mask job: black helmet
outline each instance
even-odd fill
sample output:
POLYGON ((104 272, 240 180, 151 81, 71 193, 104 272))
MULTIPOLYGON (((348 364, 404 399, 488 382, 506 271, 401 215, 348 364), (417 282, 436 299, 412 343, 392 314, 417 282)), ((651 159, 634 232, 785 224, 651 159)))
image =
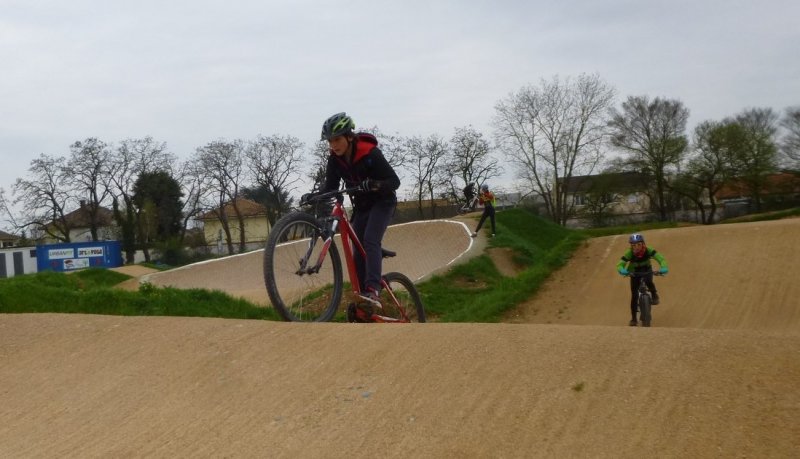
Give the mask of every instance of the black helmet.
POLYGON ((355 126, 354 121, 344 111, 331 116, 323 124, 321 136, 321 140, 330 140, 331 138, 352 133, 355 126))

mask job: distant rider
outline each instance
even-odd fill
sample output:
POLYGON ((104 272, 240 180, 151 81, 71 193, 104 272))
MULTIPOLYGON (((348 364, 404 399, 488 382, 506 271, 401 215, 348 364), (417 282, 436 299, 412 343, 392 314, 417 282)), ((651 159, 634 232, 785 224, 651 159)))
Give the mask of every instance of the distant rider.
POLYGON ((476 237, 487 217, 490 218, 492 228, 492 232, 491 236, 494 237, 496 232, 495 219, 495 196, 489 189, 488 185, 484 183, 480 186, 479 203, 484 206, 484 209, 481 218, 477 227, 471 236, 476 237))
MULTIPOLYGON (((650 260, 654 259, 658 262, 661 275, 669 273, 667 263, 663 256, 654 249, 646 246, 643 235, 636 233, 629 236, 630 248, 625 252, 616 266, 618 273, 623 276, 628 276, 630 272, 641 273, 648 273, 644 278, 647 286, 652 295, 652 304, 655 305, 659 304, 659 297, 653 279, 652 265, 650 260)), ((630 326, 637 326, 638 295, 639 277, 631 277, 630 281, 631 299, 630 303, 631 317, 630 326)))

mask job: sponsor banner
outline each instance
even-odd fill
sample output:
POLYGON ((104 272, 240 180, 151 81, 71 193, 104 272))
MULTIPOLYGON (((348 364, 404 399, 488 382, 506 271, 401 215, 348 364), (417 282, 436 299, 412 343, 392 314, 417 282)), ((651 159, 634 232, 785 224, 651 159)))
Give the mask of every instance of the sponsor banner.
POLYGON ((82 258, 83 257, 100 257, 104 255, 104 251, 103 247, 84 247, 82 248, 78 248, 78 257, 82 258))
POLYGON ((73 248, 60 248, 56 249, 48 249, 48 259, 64 259, 73 258, 75 255, 73 248))
POLYGON ((63 261, 64 265, 64 270, 70 270, 87 268, 90 266, 89 262, 90 260, 86 258, 77 258, 75 259, 67 259, 63 261))

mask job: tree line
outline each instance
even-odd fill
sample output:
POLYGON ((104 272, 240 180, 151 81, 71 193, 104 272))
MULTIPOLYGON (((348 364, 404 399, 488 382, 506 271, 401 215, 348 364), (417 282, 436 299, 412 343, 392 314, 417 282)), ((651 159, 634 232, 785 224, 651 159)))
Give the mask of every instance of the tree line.
MULTIPOLYGON (((691 136, 686 132, 690 110, 678 99, 630 95, 618 107, 615 88, 595 74, 553 78, 520 88, 496 103, 491 140, 471 126, 455 128, 449 139, 437 134, 418 136, 385 135, 377 126, 360 130, 372 133, 417 203, 419 213, 440 198, 458 201, 466 184, 479 184, 503 174, 502 159, 514 170, 517 190, 524 196, 535 196, 553 221, 563 225, 575 214, 575 204, 569 197, 568 182, 573 177, 609 172, 635 171, 647 178, 647 192, 660 219, 666 220, 677 196, 692 201, 702 213, 703 222, 712 222, 717 208, 715 193, 734 177, 746 183, 758 208, 766 175, 781 167, 800 168, 800 107, 788 107, 782 115, 769 108, 750 108, 721 120, 705 120, 696 126, 691 136)), ((201 214, 214 215, 221 223, 228 252, 245 251, 244 218, 238 198, 249 198, 266 206, 271 224, 294 206, 292 195, 303 183, 321 184, 328 152, 326 142, 315 141, 309 146, 292 135, 258 135, 250 140, 217 139, 199 147, 182 162, 161 142, 150 137, 123 140, 114 145, 93 137, 72 143, 68 157, 42 154, 31 162, 26 176, 16 180, 9 196, 0 188, 0 208, 17 232, 48 236, 59 241, 70 242, 69 213, 82 206, 89 215, 91 237, 97 240, 101 209, 111 207, 128 263, 137 249, 147 250, 155 244, 182 246, 192 219, 201 214)), ((593 204, 603 206, 611 198, 606 190, 596 190, 593 204)))

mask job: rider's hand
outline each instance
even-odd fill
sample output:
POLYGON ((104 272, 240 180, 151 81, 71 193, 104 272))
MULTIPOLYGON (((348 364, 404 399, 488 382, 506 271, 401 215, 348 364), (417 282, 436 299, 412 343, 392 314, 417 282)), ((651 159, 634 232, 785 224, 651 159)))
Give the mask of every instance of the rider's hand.
POLYGON ((314 193, 306 193, 301 196, 299 204, 302 206, 309 205, 311 200, 315 195, 314 193))
POLYGON ((666 267, 661 267, 660 270, 660 274, 662 275, 666 275, 668 272, 668 268, 666 267))
POLYGON ((618 271, 619 274, 623 276, 627 276, 629 274, 628 270, 624 268, 620 268, 618 271))
POLYGON ((362 181, 359 185, 359 189, 362 191, 367 192, 372 191, 373 185, 370 179, 367 178, 362 181))

